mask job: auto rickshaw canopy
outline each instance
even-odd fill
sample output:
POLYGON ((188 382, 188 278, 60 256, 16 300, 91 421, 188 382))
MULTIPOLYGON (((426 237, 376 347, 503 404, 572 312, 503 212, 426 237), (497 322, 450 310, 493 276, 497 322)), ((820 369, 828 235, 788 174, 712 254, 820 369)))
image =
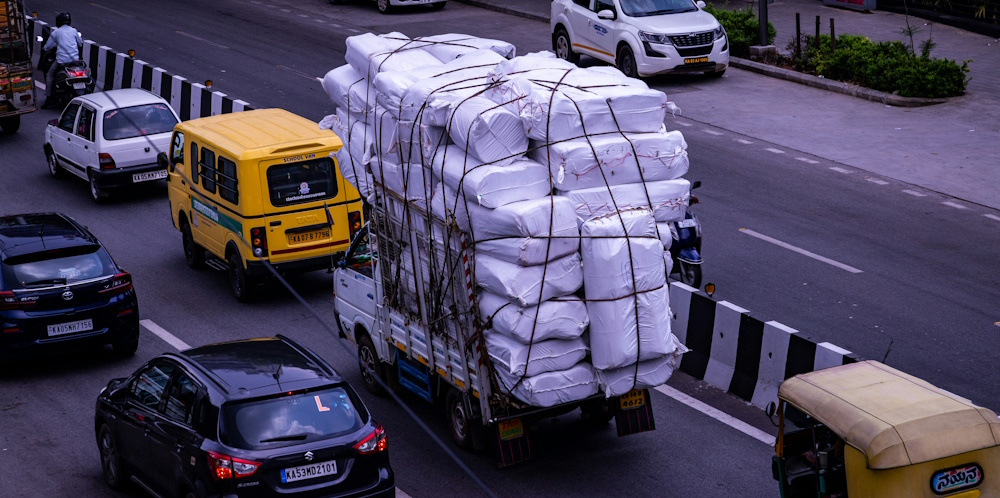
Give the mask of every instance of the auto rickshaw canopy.
POLYGON ((865 455, 869 469, 889 469, 915 464, 1000 445, 1000 421, 995 413, 910 375, 875 361, 864 361, 798 375, 785 381, 779 388, 778 397, 819 421, 865 455))

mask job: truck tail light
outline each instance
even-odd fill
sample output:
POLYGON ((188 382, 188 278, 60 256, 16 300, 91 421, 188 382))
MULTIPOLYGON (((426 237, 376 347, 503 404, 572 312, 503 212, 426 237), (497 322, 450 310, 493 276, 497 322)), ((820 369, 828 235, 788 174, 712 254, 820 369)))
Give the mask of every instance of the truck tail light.
POLYGON ((35 305, 39 296, 18 297, 11 291, 0 291, 0 310, 5 310, 26 309, 35 305))
POLYGON ((256 227, 251 229, 250 233, 251 237, 251 245, 254 256, 259 257, 266 257, 268 253, 266 234, 264 227, 256 227))
POLYGON ((212 477, 216 480, 223 480, 248 477, 254 474, 259 468, 262 463, 233 457, 212 451, 208 451, 208 460, 212 477))
POLYGON ((354 236, 362 227, 361 212, 357 211, 353 211, 349 213, 349 227, 350 239, 353 240, 354 236))
POLYGON ((365 455, 379 452, 383 452, 387 450, 387 435, 382 425, 377 423, 375 430, 354 446, 354 447, 360 454, 365 455))
POLYGON ((115 293, 120 293, 132 289, 132 276, 127 272, 122 272, 115 275, 109 288, 99 291, 100 294, 115 293))
POLYGON ((111 155, 107 153, 99 153, 99 167, 101 170, 114 169, 116 166, 115 162, 111 155))

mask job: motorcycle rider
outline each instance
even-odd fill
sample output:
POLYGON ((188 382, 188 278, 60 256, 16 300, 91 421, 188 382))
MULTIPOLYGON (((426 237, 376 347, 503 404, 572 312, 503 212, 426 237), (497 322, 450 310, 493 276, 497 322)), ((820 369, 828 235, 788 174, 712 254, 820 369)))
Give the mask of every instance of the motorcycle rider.
POLYGON ((55 76, 67 64, 79 60, 83 44, 82 36, 71 24, 71 17, 69 12, 61 12, 56 15, 56 28, 52 30, 43 48, 46 51, 56 48, 56 60, 50 67, 46 75, 46 86, 45 90, 46 100, 41 107, 46 110, 55 107, 55 100, 52 96, 55 76))

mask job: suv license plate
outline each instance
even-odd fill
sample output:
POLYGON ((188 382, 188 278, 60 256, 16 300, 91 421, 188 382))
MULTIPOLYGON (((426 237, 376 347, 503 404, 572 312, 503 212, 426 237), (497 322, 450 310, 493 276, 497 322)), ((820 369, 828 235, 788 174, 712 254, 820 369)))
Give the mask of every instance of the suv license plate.
POLYGON ((86 84, 81 82, 77 83, 73 83, 73 88, 76 89, 84 89, 86 88, 86 84))
POLYGON ((290 234, 288 236, 288 240, 290 244, 296 244, 329 239, 331 235, 330 229, 322 229, 320 230, 302 233, 290 234))
POLYGON ((75 333, 80 332, 89 331, 93 329, 92 319, 83 320, 53 325, 49 325, 47 328, 47 332, 49 337, 75 333))
POLYGON ((167 170, 158 170, 156 171, 140 173, 133 174, 132 180, 134 184, 135 183, 149 181, 166 178, 167 176, 167 170))
POLYGON ((699 57, 697 58, 685 58, 684 61, 685 64, 703 63, 708 62, 708 57, 699 57))
POLYGON ((282 469, 280 473, 281 482, 285 483, 333 475, 337 474, 337 468, 336 461, 328 461, 319 463, 296 467, 282 469))

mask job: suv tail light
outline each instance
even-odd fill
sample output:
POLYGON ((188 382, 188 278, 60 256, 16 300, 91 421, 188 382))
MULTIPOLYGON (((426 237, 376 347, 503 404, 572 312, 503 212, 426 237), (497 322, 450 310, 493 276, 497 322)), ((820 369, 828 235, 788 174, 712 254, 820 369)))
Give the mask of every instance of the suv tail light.
POLYGON ((122 272, 115 275, 109 288, 99 291, 99 293, 120 293, 132 289, 132 280, 131 275, 127 272, 122 272))
POLYGON ((357 211, 349 212, 349 226, 350 240, 353 240, 355 233, 361 229, 362 225, 361 217, 361 213, 357 211))
POLYGON ((381 424, 377 424, 375 430, 354 446, 354 447, 360 454, 365 455, 377 452, 384 452, 387 448, 387 436, 383 427, 381 424))
POLYGON ((99 153, 99 168, 102 170, 110 169, 114 169, 116 166, 115 162, 111 155, 107 153, 99 153))
POLYGON ((30 308, 36 304, 38 296, 18 297, 11 291, 0 291, 0 310, 9 310, 30 308))
POLYGON ((211 474, 215 480, 223 480, 248 477, 254 474, 259 468, 261 463, 233 457, 220 453, 208 451, 208 460, 211 474))
POLYGON ((266 257, 268 253, 267 241, 265 229, 261 227, 251 228, 250 234, 251 236, 251 245, 254 257, 266 257))

